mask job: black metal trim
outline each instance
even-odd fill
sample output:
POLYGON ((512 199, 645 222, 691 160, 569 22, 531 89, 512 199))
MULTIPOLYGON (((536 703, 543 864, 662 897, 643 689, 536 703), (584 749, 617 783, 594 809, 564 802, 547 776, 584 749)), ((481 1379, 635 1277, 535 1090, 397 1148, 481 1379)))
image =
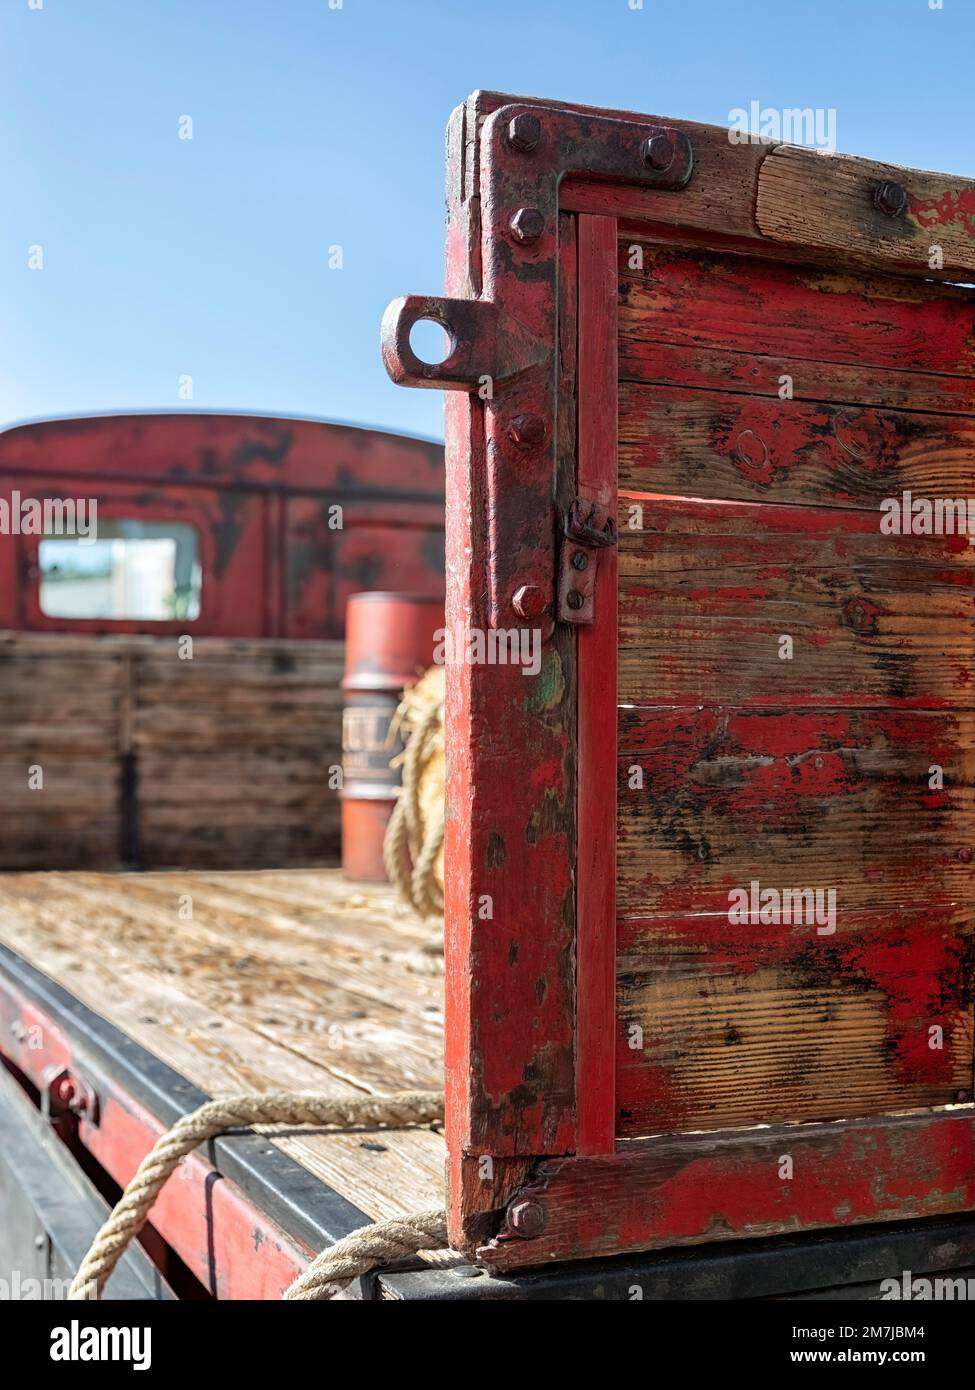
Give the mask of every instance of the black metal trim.
MULTIPOLYGON (((0 970, 77 1045, 79 1067, 88 1073, 97 1091, 99 1070, 167 1126, 212 1098, 3 944, 0 944, 0 970)), ((288 1236, 317 1252, 373 1220, 261 1135, 250 1131, 217 1139, 205 1147, 213 1165, 288 1236)))
POLYGON ((492 1274, 471 1264, 385 1272, 375 1276, 379 1297, 397 1300, 598 1300, 699 1301, 810 1297, 875 1297, 878 1283, 908 1270, 915 1276, 949 1271, 967 1272, 975 1263, 975 1213, 952 1218, 816 1232, 805 1236, 731 1242, 644 1255, 552 1265, 540 1271, 514 1275, 492 1274))

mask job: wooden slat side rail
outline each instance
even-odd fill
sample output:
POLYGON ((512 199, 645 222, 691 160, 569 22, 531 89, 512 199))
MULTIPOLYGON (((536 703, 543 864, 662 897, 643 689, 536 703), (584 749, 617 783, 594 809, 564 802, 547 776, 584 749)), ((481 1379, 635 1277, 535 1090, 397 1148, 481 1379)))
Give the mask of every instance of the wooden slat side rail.
POLYGON ((633 706, 622 711, 619 763, 619 909, 622 917, 639 915, 651 899, 662 911, 728 911, 728 889, 751 876, 768 883, 785 860, 806 883, 832 883, 844 908, 861 910, 895 904, 923 895, 932 906, 964 901, 968 893, 975 806, 975 716, 971 710, 918 711, 883 708, 786 709, 712 705, 702 710, 681 706, 633 706), (933 790, 931 768, 944 770, 944 786, 933 790), (645 769, 642 788, 636 785, 635 769, 645 769), (905 853, 891 856, 892 843, 905 853))
MULTIPOLYGON (((854 1118, 922 1106, 953 1104, 970 1097, 973 1060, 971 968, 974 914, 967 906, 931 906, 838 911, 834 932, 822 936, 805 924, 730 925, 727 912, 685 914, 674 911, 620 921, 618 1070, 619 1132, 625 1137, 651 1133, 734 1128, 760 1120, 768 1124, 854 1118), (628 1046, 634 1029, 640 1029, 641 1049, 628 1046)), ((774 866, 744 870, 764 885, 781 881, 774 866)), ((830 882, 826 873, 806 876, 804 882, 830 882)))
POLYGON ((782 1122, 850 1119, 971 1100, 973 1060, 973 931, 967 900, 975 835, 975 697, 971 694, 975 549, 968 543, 966 502, 959 534, 891 534, 880 505, 902 495, 968 498, 975 471, 972 365, 973 307, 969 291, 827 272, 632 242, 620 234, 620 528, 617 1104, 619 1136, 782 1122), (762 890, 806 892, 814 911, 800 920, 750 912, 762 890), (735 893, 748 894, 748 917, 734 921, 729 910, 735 893))
POLYGON ((965 279, 975 270, 975 181, 951 175, 920 171, 781 144, 764 161, 759 176, 756 219, 762 235, 804 247, 817 247, 853 256, 884 257, 900 267, 942 269, 965 279), (873 195, 879 184, 889 180, 903 187, 908 202, 905 211, 896 216, 887 215, 876 206, 873 195), (932 255, 937 247, 941 257, 932 255))
POLYGON ((496 1268, 508 1270, 561 1260, 659 1248, 934 1215, 975 1206, 975 1119, 970 1112, 934 1112, 836 1124, 730 1131, 714 1136, 677 1135, 627 1143, 613 1156, 550 1160, 539 1166, 534 1180, 518 1197, 536 1202, 544 1214, 544 1231, 535 1239, 500 1238, 478 1250, 479 1257, 496 1268))
MULTIPOLYGON (((886 274, 851 271, 836 262, 829 268, 762 260, 760 247, 748 258, 650 241, 638 232, 622 231, 619 246, 621 375, 628 378, 627 363, 638 359, 642 343, 669 344, 686 348, 679 384, 696 384, 685 377, 700 356, 713 351, 766 359, 771 352, 806 364, 806 390, 800 373, 796 374, 797 395, 817 398, 815 389, 828 382, 828 372, 847 367, 852 401, 861 401, 864 382, 871 384, 874 372, 883 371, 883 398, 895 389, 908 390, 907 404, 914 403, 913 391, 949 390, 952 381, 929 382, 927 377, 962 377, 955 385, 972 399, 971 375, 975 370, 975 326, 969 289, 886 274)), ((761 373, 752 371, 743 390, 763 391, 761 373)))
POLYGON ((257 639, 194 639, 191 659, 177 638, 0 633, 0 699, 7 713, 0 748, 0 868, 114 867, 133 858, 146 867, 188 866, 231 867, 317 862, 337 859, 340 835, 340 806, 336 770, 341 767, 342 643, 257 639))
POLYGON ((449 136, 447 296, 395 300, 384 321, 384 362, 397 383, 448 390, 448 620, 519 627, 530 610, 544 628, 546 679, 520 702, 504 674, 465 665, 448 679, 447 1075, 451 1240, 503 1268, 658 1246, 966 1208, 972 1204, 972 921, 965 905, 972 854, 972 556, 967 536, 884 535, 879 507, 905 490, 968 495, 975 452, 973 292, 950 282, 970 260, 962 214, 972 183, 905 170, 907 221, 873 226, 875 181, 892 174, 863 160, 822 165, 687 122, 477 92, 455 115, 449 136), (576 464, 581 493, 612 394, 618 413, 618 642, 615 699, 607 675, 603 598, 571 604, 558 564, 567 467, 576 464), (811 939, 760 921, 753 935, 722 936, 721 901, 756 866, 784 886, 805 872, 850 895, 811 939), (601 992, 616 934, 616 1153, 606 1151, 601 992), (774 220, 777 178, 787 167, 810 211, 815 234, 802 244, 774 220), (607 806, 619 804, 613 933, 604 929, 597 887, 612 856, 595 848, 607 806), (417 318, 441 321, 453 339, 444 363, 421 364, 406 344, 417 318), (618 384, 609 383, 611 310, 585 325, 612 259, 618 279, 618 384), (933 199, 949 244, 940 269, 918 253, 933 199), (477 916, 481 884, 504 906, 490 931, 477 916), (803 1176, 779 1175, 779 1158, 795 1144, 803 1176), (619 703, 619 740, 606 758, 602 739, 619 703), (888 1115, 956 1101, 963 1111, 888 1115), (616 220, 618 247, 603 247, 602 225, 616 220), (853 174, 841 197, 822 180, 853 174), (526 994, 525 960, 537 976, 534 998, 526 994))
POLYGON ((117 863, 121 839, 120 770, 124 660, 120 652, 85 642, 60 644, 0 632, 0 819, 0 868, 35 868, 43 865, 80 866, 117 863))
POLYGON ((629 492, 621 498, 621 514, 641 520, 643 530, 622 526, 620 565, 620 702, 642 704, 652 689, 655 704, 733 703, 748 706, 842 707, 868 705, 893 708, 972 707, 970 617, 975 576, 975 550, 963 536, 881 535, 878 512, 733 503, 715 504, 629 492), (779 639, 792 638, 792 657, 779 639))

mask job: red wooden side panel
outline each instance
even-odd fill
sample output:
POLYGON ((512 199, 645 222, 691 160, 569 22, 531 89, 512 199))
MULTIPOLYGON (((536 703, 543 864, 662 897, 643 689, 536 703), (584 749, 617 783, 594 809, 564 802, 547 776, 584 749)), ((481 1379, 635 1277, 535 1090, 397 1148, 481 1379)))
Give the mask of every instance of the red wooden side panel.
MULTIPOLYGON (((501 1269, 617 1251, 964 1209, 971 1205, 972 925, 966 897, 972 858, 971 552, 966 537, 884 537, 879 507, 901 489, 971 492, 973 292, 930 283, 925 208, 974 195, 966 180, 728 143, 727 130, 477 93, 454 117, 448 141, 448 297, 395 300, 384 322, 384 358, 394 381, 452 391, 448 407, 448 620, 489 630, 538 624, 546 647, 537 681, 467 663, 448 673, 447 1087, 452 1239, 501 1269), (783 888, 834 888, 846 894, 824 933, 758 920, 751 936, 733 935, 728 893, 761 873, 783 888), (583 541, 568 479, 585 514, 618 495, 620 544, 571 576, 572 550, 583 541), (409 328, 424 317, 446 326, 453 344, 443 364, 421 364, 409 348, 409 328), (878 179, 906 180, 903 221, 894 228, 873 197, 878 179), (810 225, 807 248, 786 216, 788 179, 810 225), (483 916, 484 892, 501 914, 483 916)), ((975 268, 975 240, 955 219, 946 233, 946 279, 975 268)), ((611 513, 593 544, 610 540, 611 513)))
POLYGON ((619 772, 618 1122, 620 1135, 800 1120, 854 1118, 969 1099, 973 1064, 972 918, 967 906, 975 822, 971 631, 975 554, 966 534, 886 534, 882 526, 884 498, 972 492, 973 468, 964 448, 970 417, 933 411, 928 361, 964 368, 968 351, 959 336, 945 342, 945 323, 958 321, 962 292, 850 277, 656 245, 624 234, 619 257, 622 312, 619 691, 624 727, 619 772), (843 405, 818 401, 820 366, 853 340, 866 380, 848 363, 843 405), (784 342, 805 354, 774 377, 764 348, 784 342), (906 374, 887 346, 897 336, 912 346, 914 370, 906 374), (669 384, 686 374, 709 382, 690 389, 669 384), (750 905, 740 921, 729 908, 743 893, 750 905), (781 907, 788 893, 803 915, 781 907), (898 410, 880 408, 896 393, 898 410))

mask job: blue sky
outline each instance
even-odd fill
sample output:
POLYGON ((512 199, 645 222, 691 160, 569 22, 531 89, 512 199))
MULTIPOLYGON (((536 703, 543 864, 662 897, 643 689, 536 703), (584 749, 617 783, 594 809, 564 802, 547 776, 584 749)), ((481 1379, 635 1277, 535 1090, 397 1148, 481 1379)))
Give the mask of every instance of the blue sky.
POLYGON ((451 108, 478 87, 723 123, 737 106, 835 107, 839 149, 921 167, 975 175, 975 112, 970 68, 975 51, 975 0, 947 0, 938 12, 925 0, 802 0, 746 6, 707 0, 581 0, 344 0, 340 9, 323 0, 0 0, 0 168, 0 424, 48 416, 139 409, 233 409, 334 418, 442 438, 441 395, 395 388, 385 377, 376 347, 382 310, 393 295, 442 288, 443 130, 451 108), (43 247, 43 271, 27 268, 31 246, 43 247), (193 141, 178 139, 179 118, 192 116, 193 141), (342 246, 343 269, 329 269, 329 247, 342 246), (180 401, 179 382, 193 377, 193 402, 180 401))

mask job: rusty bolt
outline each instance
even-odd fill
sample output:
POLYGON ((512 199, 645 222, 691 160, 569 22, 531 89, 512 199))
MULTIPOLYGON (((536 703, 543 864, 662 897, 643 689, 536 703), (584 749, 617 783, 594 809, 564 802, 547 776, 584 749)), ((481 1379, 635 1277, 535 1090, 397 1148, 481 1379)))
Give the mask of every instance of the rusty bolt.
POLYGON ((518 1199, 510 1205, 507 1212, 507 1224, 513 1233, 523 1239, 533 1239, 542 1234, 546 1223, 546 1210, 540 1202, 529 1199, 518 1199))
POLYGON ((956 858, 961 862, 966 863, 971 863, 973 856, 973 850, 969 847, 963 847, 957 850, 956 858))
POLYGON ((538 118, 530 113, 521 113, 513 118, 508 125, 507 134, 508 143, 514 148, 525 153, 533 151, 539 143, 541 132, 541 127, 538 118))
POLYGON ((541 616, 547 605, 544 593, 537 585, 523 585, 515 593, 512 601, 515 611, 521 619, 529 620, 541 616))
POLYGON ((546 433, 544 420, 537 414, 526 413, 517 415, 511 420, 508 430, 509 436, 514 443, 522 448, 535 448, 541 446, 544 442, 546 433))
POLYGON ((967 1103, 972 1101, 972 1091, 963 1089, 957 1092, 956 1097, 956 1101, 959 1103, 967 1103))
POLYGON ((524 244, 532 243, 538 239, 542 234, 545 224, 544 216, 539 209, 531 207, 517 209, 510 221, 510 229, 516 240, 524 244))
POLYGON ((642 147, 642 153, 644 162, 649 168, 659 172, 665 171, 671 167, 674 161, 676 152, 674 146, 666 134, 661 131, 644 140, 642 147))
POLYGON ((907 193, 903 186, 893 181, 883 181, 877 185, 874 190, 873 199, 876 207, 884 214, 891 217, 897 216, 903 213, 907 206, 907 193))
POLYGON ((76 1089, 73 1079, 68 1075, 63 1075, 57 1079, 52 1091, 53 1099, 66 1106, 71 1106, 76 1098, 76 1089))
POLYGON ((585 598, 584 594, 577 590, 570 590, 566 597, 567 606, 574 611, 579 611, 585 606, 585 598))
POLYGON ((588 568, 589 558, 584 550, 578 550, 573 553, 571 561, 572 567, 578 571, 583 571, 588 568))

